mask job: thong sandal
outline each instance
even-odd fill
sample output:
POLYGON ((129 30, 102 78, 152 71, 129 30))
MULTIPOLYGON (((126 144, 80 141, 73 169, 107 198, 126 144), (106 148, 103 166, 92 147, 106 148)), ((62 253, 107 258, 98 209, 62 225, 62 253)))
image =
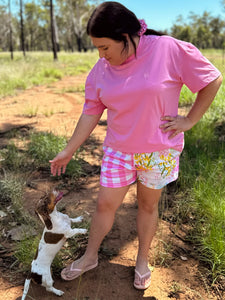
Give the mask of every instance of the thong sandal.
POLYGON ((137 289, 143 290, 148 288, 150 286, 151 282, 151 272, 150 270, 146 273, 142 275, 135 269, 135 276, 134 283, 134 287, 137 289))
POLYGON ((97 267, 98 263, 98 260, 97 262, 82 269, 77 268, 73 268, 73 262, 65 268, 62 270, 61 274, 61 278, 67 281, 73 280, 74 279, 78 277, 84 273, 88 271, 97 267))

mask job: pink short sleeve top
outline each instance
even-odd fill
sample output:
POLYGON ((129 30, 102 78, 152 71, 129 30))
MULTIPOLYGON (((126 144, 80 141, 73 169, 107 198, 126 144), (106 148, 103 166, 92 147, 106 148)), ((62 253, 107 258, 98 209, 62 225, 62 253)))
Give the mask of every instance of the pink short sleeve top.
POLYGON ((143 35, 140 39, 136 55, 131 57, 121 65, 117 66, 112 66, 103 58, 99 59, 89 74, 86 81, 85 96, 85 103, 83 109, 83 114, 100 114, 107 108, 107 130, 104 145, 123 152, 132 153, 153 152, 171 148, 182 152, 184 141, 184 134, 181 133, 171 140, 167 139, 170 133, 163 133, 159 127, 162 122, 160 118, 167 115, 176 116, 178 113, 178 106, 180 93, 181 89, 184 84, 194 93, 196 93, 218 77, 220 73, 201 53, 196 47, 189 43, 178 40, 168 36, 147 36, 143 35))

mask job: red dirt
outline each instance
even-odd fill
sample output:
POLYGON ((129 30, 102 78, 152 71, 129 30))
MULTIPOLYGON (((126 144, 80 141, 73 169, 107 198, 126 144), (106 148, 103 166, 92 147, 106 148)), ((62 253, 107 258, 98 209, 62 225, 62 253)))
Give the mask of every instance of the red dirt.
MULTIPOLYGON (((166 221, 160 220, 158 230, 149 253, 149 260, 154 269, 152 273, 152 282, 150 288, 145 291, 138 291, 133 288, 133 276, 138 243, 137 241, 135 219, 137 211, 135 183, 130 189, 123 203, 117 213, 114 225, 111 231, 105 239, 101 248, 99 264, 97 268, 86 273, 82 277, 71 282, 65 282, 53 275, 55 281, 54 286, 66 292, 61 299, 70 300, 80 299, 125 300, 149 299, 153 300, 176 299, 222 299, 223 295, 217 290, 212 290, 207 284, 204 268, 194 259, 192 246, 184 242, 185 233, 181 230, 174 234, 173 225, 166 221)), ((77 77, 69 77, 48 86, 41 86, 32 88, 12 97, 8 97, 1 100, 0 124, 0 132, 6 131, 19 126, 28 125, 38 131, 51 131, 55 134, 70 136, 82 110, 83 96, 77 93, 65 93, 65 89, 81 85, 85 80, 85 75, 77 77), (38 108, 37 115, 31 118, 26 117, 28 109, 38 108)), ((67 214, 71 216, 85 215, 85 219, 89 219, 94 210, 99 184, 99 174, 92 174, 86 181, 82 189, 70 191, 62 201, 67 214)), ((22 273, 5 267, 0 253, 0 269, 1 273, 0 284, 0 299, 10 300, 21 299, 25 277, 22 273)), ((27 299, 46 300, 59 299, 54 294, 46 292, 43 287, 31 284, 27 299)), ((102 152, 101 146, 95 147, 94 143, 89 142, 86 148, 87 152, 84 159, 90 164, 100 165, 102 152)), ((40 191, 27 186, 24 198, 24 208, 33 214, 34 203, 40 195, 40 191)), ((31 181, 40 189, 44 190, 53 182, 46 177, 40 178, 38 173, 32 175, 31 181)), ((106 128, 104 115, 102 121, 91 135, 93 139, 103 140, 106 128)), ((173 202, 173 193, 166 190, 162 198, 163 203, 173 202)), ((0 147, 4 146, 9 141, 3 134, 0 139, 0 147)), ((7 242, 11 245, 10 241, 4 240, 4 246, 7 242)))

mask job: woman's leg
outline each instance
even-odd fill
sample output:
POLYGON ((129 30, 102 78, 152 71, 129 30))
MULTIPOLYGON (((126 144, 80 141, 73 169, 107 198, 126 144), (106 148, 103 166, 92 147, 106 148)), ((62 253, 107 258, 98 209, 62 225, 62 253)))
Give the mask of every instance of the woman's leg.
MULTIPOLYGON (((97 260, 99 247, 104 238, 111 229, 113 224, 116 211, 121 204, 129 188, 129 186, 118 188, 109 188, 100 186, 99 195, 95 212, 92 219, 89 237, 88 245, 84 255, 79 259, 72 263, 72 268, 69 266, 63 270, 64 276, 68 270, 71 274, 71 270, 78 269, 85 270, 89 266, 91 266, 95 264, 97 260)), ((75 270, 73 276, 75 278, 76 274, 75 270)))
POLYGON ((98 200, 96 210, 93 216, 90 232, 88 245, 85 254, 87 258, 97 258, 98 250, 102 241, 107 234, 111 230, 114 220, 115 214, 117 210, 121 204, 126 194, 129 189, 129 186, 118 188, 107 188, 101 186, 98 200))
POLYGON ((137 186, 138 209, 137 220, 137 230, 139 241, 139 246, 136 264, 136 269, 141 275, 145 274, 149 272, 148 265, 148 257, 149 249, 157 228, 158 218, 158 203, 161 195, 162 189, 152 189, 145 186, 138 181, 137 186))

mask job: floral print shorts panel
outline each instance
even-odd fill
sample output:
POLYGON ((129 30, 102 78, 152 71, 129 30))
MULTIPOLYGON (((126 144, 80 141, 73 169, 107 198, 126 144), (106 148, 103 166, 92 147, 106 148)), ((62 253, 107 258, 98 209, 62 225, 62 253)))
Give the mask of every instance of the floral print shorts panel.
POLYGON ((147 187, 154 189, 161 189, 169 183, 176 180, 178 177, 180 152, 174 149, 170 149, 149 153, 138 153, 132 154, 116 151, 109 147, 103 147, 104 153, 101 170, 100 184, 105 187, 117 188, 129 185, 137 180, 147 187))

